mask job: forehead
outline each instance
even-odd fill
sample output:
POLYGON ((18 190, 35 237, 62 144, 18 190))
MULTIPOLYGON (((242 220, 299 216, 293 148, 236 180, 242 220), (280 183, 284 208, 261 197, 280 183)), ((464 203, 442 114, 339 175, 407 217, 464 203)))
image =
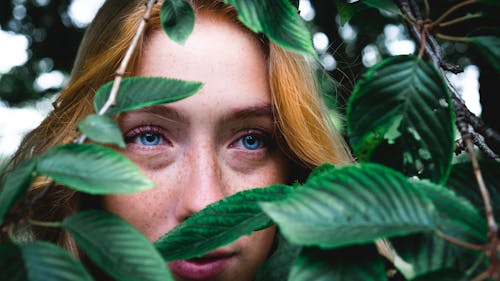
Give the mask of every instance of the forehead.
POLYGON ((243 103, 255 102, 261 104, 270 103, 270 93, 266 59, 263 48, 254 35, 239 26, 225 19, 204 13, 199 13, 196 17, 195 26, 191 35, 183 45, 177 43, 169 39, 167 35, 161 30, 153 31, 149 36, 143 47, 136 71, 136 75, 143 76, 157 76, 175 78, 185 80, 199 81, 204 83, 203 89, 188 100, 200 96, 205 96, 204 102, 216 101, 223 102, 235 102, 240 108, 243 103))

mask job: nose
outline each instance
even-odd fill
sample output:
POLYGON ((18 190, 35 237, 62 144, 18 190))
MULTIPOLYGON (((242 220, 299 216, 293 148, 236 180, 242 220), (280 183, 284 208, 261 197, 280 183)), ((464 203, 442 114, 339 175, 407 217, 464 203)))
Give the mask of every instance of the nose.
POLYGON ((223 177, 215 149, 200 145, 198 149, 191 149, 187 154, 184 161, 183 166, 185 178, 181 179, 182 183, 178 188, 181 189, 178 196, 176 205, 175 216, 178 224, 182 222, 195 213, 201 210, 211 203, 215 202, 223 198, 225 189, 223 177))

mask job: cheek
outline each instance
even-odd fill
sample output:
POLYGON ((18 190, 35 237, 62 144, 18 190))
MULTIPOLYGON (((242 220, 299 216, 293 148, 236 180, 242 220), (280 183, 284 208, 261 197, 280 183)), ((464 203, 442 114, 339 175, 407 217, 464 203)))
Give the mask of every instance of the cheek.
POLYGON ((245 276, 254 277, 259 267, 266 259, 269 255, 273 244, 274 238, 276 231, 276 227, 271 227, 269 228, 255 232, 250 236, 245 236, 241 238, 238 242, 240 242, 242 246, 242 253, 241 257, 239 261, 240 265, 235 267, 237 272, 235 274, 236 278, 231 278, 234 280, 243 280, 238 278, 245 276))
POLYGON ((154 241, 160 236, 168 231, 168 227, 167 223, 168 213, 164 210, 168 210, 168 206, 172 204, 170 199, 171 197, 169 193, 161 192, 156 188, 153 189, 134 194, 128 194, 112 195, 102 196, 103 208, 119 216, 128 222, 147 237, 150 241, 154 241))
POLYGON ((232 170, 228 173, 229 177, 227 181, 232 188, 230 193, 235 193, 239 191, 255 188, 266 187, 270 185, 281 183, 286 183, 288 176, 288 164, 284 157, 280 155, 276 155, 271 157, 261 164, 253 168, 243 172, 240 172, 232 170))

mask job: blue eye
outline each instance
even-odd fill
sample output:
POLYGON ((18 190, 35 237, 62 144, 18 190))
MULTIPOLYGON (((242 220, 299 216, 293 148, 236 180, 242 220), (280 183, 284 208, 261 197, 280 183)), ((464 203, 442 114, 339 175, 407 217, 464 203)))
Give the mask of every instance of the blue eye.
POLYGON ((139 136, 139 140, 142 145, 147 146, 154 146, 160 143, 161 138, 160 137, 158 134, 151 133, 147 132, 149 133, 144 133, 139 136))
POLYGON ((248 149, 249 150, 255 150, 261 148, 264 144, 262 138, 254 135, 247 135, 242 137, 241 142, 244 148, 248 149))

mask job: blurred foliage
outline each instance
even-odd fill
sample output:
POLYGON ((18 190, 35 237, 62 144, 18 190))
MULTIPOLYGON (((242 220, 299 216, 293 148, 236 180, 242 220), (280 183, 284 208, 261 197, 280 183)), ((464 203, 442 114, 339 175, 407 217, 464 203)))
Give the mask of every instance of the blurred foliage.
POLYGON ((67 0, 52 1, 48 0, 5 0, 0 3, 0 24, 3 30, 25 35, 28 39, 29 44, 28 51, 28 61, 23 65, 12 68, 8 73, 0 74, 0 98, 12 105, 17 105, 25 101, 41 98, 60 89, 48 89, 41 91, 34 88, 34 81, 39 75, 56 69, 67 75, 71 69, 73 61, 76 55, 76 51, 84 30, 75 26, 68 15, 68 8, 71 1, 67 0))

